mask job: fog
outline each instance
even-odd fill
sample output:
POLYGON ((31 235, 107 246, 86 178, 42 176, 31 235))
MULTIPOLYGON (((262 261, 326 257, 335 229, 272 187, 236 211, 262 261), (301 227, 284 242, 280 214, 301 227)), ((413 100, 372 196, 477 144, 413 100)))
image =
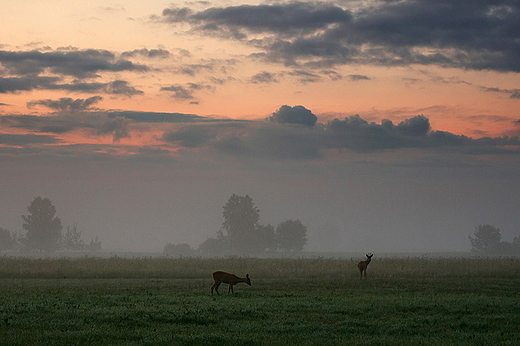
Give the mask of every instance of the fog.
POLYGON ((0 227, 19 233, 27 207, 37 195, 51 200, 64 226, 76 224, 86 243, 98 236, 104 251, 161 252, 167 243, 198 245, 215 235, 223 223, 222 209, 231 194, 249 195, 260 211, 260 223, 275 225, 289 219, 300 219, 308 229, 306 251, 374 253, 470 251, 469 237, 480 223, 498 227, 505 242, 520 234, 520 135, 518 74, 520 70, 518 18, 520 13, 518 1, 273 1, 243 3, 194 1, 168 5, 162 1, 125 2, 123 7, 94 1, 39 8, 34 1, 30 11, 3 11, 6 37, 0 44, 0 227))
MULTIPOLYGON (((94 161, 87 164, 46 162, 11 162, 8 169, 2 170, 0 189, 1 227, 14 231, 22 230, 21 215, 27 215, 27 207, 35 196, 48 197, 55 206, 64 226, 77 223, 86 243, 96 236, 100 237, 103 251, 162 252, 166 243, 187 243, 195 248, 206 239, 215 236, 223 221, 222 209, 231 194, 249 195, 260 210, 260 224, 275 224, 288 219, 300 219, 308 228, 306 251, 319 252, 438 252, 470 250, 469 236, 479 224, 488 223, 500 228, 504 240, 509 241, 520 234, 519 225, 520 190, 516 170, 488 164, 474 164, 402 159, 385 162, 390 154, 379 154, 353 156, 341 162, 306 161, 277 162, 245 159, 239 162, 231 158, 220 157, 218 161, 163 162, 144 162, 124 160, 94 161)), ((401 155, 414 157, 413 151, 401 155)))

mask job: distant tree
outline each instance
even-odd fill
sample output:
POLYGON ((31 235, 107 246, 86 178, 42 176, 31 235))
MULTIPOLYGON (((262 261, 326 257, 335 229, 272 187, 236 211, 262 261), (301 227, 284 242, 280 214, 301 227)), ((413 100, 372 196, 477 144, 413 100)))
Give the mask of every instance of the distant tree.
POLYGON ((296 220, 289 220, 282 222, 277 226, 276 231, 276 239, 278 246, 281 250, 290 251, 302 251, 307 241, 306 235, 307 229, 305 225, 298 219, 296 220))
POLYGON ((25 234, 20 230, 17 232, 12 234, 12 238, 15 243, 15 248, 20 252, 26 252, 29 250, 27 244, 27 238, 25 234))
POLYGON ((27 231, 26 236, 27 245, 29 249, 52 252, 58 249, 61 236, 62 225, 59 217, 55 216, 56 212, 56 209, 48 198, 35 197, 26 210, 30 213, 26 216, 22 215, 23 223, 23 229, 27 231))
POLYGON ((252 200, 248 195, 244 196, 238 196, 234 194, 228 200, 226 204, 223 208, 223 214, 224 220, 222 228, 226 233, 231 251, 235 253, 264 251, 256 241, 259 236, 255 233, 258 229, 259 215, 259 210, 254 204, 252 200))
POLYGON ((65 233, 62 237, 62 245, 66 250, 81 251, 85 249, 85 245, 83 240, 81 238, 81 231, 78 231, 77 224, 76 222, 71 226, 67 226, 67 229, 65 233))
POLYGON ((264 225, 258 224, 257 229, 255 233, 255 241, 260 252, 261 251, 265 251, 266 249, 271 250, 276 250, 277 246, 275 235, 275 228, 272 224, 264 225))
POLYGON ((501 234, 499 229, 489 224, 480 225, 475 228, 474 237, 469 236, 469 239, 472 246, 472 251, 482 253, 499 253, 501 247, 501 234))
POLYGON ((91 252, 97 252, 101 250, 101 242, 97 236, 96 235, 95 239, 91 240, 90 245, 89 243, 88 250, 91 252))
POLYGON ((189 244, 183 243, 181 244, 177 244, 167 243, 164 248, 163 253, 164 255, 169 256, 181 257, 184 256, 192 256, 195 254, 195 250, 191 248, 189 244))
POLYGON ((16 243, 13 237, 9 231, 9 230, 2 228, 0 228, 0 251, 3 251, 10 250, 14 249, 16 243))

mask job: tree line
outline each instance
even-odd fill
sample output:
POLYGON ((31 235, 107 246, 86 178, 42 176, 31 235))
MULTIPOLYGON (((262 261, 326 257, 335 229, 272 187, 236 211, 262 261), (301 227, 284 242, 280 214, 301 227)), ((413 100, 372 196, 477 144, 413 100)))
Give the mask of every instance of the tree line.
MULTIPOLYGON (((204 255, 257 254, 268 251, 302 251, 307 241, 307 228, 299 219, 280 222, 276 227, 270 224, 264 225, 260 224, 260 211, 255 205, 251 197, 233 194, 224 206, 222 227, 218 230, 215 238, 209 238, 199 245, 197 250, 192 248, 187 244, 166 244, 163 251, 164 255, 187 256, 198 254, 204 255)), ((12 233, 7 229, 0 227, 0 251, 39 252, 51 253, 59 250, 76 251, 89 251, 93 252, 101 250, 101 242, 98 237, 91 240, 89 244, 85 243, 76 223, 66 227, 66 231, 62 232, 63 228, 61 220, 56 214, 56 209, 48 198, 35 197, 27 208, 28 214, 22 216, 23 223, 22 227, 25 232, 12 233)), ((520 237, 515 237, 512 242, 502 241, 501 230, 487 223, 476 227, 473 236, 468 236, 474 253, 487 254, 516 255, 520 254, 520 237)))
POLYGON ((197 251, 186 244, 166 244, 163 253, 167 255, 186 256, 198 254, 205 255, 224 255, 235 254, 244 255, 257 254, 268 251, 302 251, 307 241, 307 228, 299 219, 280 222, 276 227, 270 224, 264 225, 260 224, 260 211, 255 205, 251 197, 232 194, 223 208, 223 216, 224 220, 221 228, 217 231, 216 238, 209 238, 199 245, 197 251))
POLYGON ((77 251, 88 251, 95 252, 101 250, 101 242, 98 237, 90 241, 90 244, 86 244, 82 238, 82 232, 78 230, 77 223, 67 226, 66 231, 62 233, 63 227, 60 219, 56 214, 56 209, 49 198, 35 197, 27 208, 28 215, 22 215, 23 222, 22 227, 26 232, 11 233, 10 231, 4 228, 0 228, 0 251, 12 250, 22 252, 36 252, 51 253, 58 250, 77 251))
POLYGON ((520 254, 520 237, 515 237, 512 242, 503 241, 500 229, 489 224, 481 224, 475 228, 474 235, 469 237, 473 252, 484 254, 516 255, 520 254))

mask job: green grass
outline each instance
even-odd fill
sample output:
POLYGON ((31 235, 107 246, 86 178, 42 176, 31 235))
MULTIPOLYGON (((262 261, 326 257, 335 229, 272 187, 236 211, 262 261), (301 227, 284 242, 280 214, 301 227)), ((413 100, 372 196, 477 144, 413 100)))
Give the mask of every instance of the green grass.
POLYGON ((516 345, 520 344, 520 259, 374 259, 368 269, 368 279, 359 280, 355 260, 317 259, 168 259, 164 258, 110 259, 89 258, 77 259, 30 259, 0 258, 0 343, 7 345, 516 345), (227 287, 221 285, 220 296, 210 296, 211 272, 218 269, 231 271, 242 277, 248 271, 253 285, 237 284, 235 297, 225 294, 227 287))

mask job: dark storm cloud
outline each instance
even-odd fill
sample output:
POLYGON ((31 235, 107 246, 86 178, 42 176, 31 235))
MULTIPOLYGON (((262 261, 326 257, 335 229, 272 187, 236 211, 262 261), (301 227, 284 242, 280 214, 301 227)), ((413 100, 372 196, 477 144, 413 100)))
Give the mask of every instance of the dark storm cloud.
POLYGON ((399 66, 415 64, 482 70, 509 71, 520 72, 520 20, 520 7, 517 0, 491 0, 469 1, 434 0, 409 0, 405 1, 384 1, 361 8, 350 9, 320 2, 278 4, 253 6, 248 5, 212 8, 197 12, 186 8, 170 8, 163 11, 162 20, 169 23, 190 23, 193 32, 243 41, 261 49, 255 56, 289 65, 300 65, 305 64, 309 67, 320 68, 342 64, 368 64, 390 66, 399 66))
POLYGON ((395 127, 391 121, 383 121, 381 125, 373 123, 369 123, 358 115, 354 115, 343 119, 335 119, 329 122, 325 126, 326 130, 325 145, 337 149, 348 148, 358 152, 365 152, 392 148, 409 147, 414 145, 405 143, 407 139, 395 130, 395 127))
MULTIPOLYGON (((334 119, 326 124, 325 142, 328 147, 339 149, 345 148, 360 152, 372 152, 380 150, 407 148, 427 148, 460 147, 464 150, 474 145, 476 141, 471 138, 442 131, 432 131, 430 126, 429 119, 422 115, 412 117, 401 122, 396 125, 390 120, 382 120, 381 124, 371 123, 363 119, 359 115, 355 115, 341 119, 334 119)), ((512 145, 516 145, 514 140, 508 142, 512 145)), ((492 145, 499 145, 497 142, 492 145)))
POLYGON ((302 106, 296 106, 292 107, 285 105, 281 107, 275 112, 273 114, 268 120, 280 123, 297 124, 305 125, 311 127, 315 125, 318 117, 309 110, 302 106))
POLYGON ((398 124, 395 129, 405 135, 412 136, 423 136, 427 134, 430 130, 430 126, 429 119, 422 115, 418 115, 418 116, 407 119, 398 124))
POLYGON ((34 51, 0 51, 0 65, 3 69, 3 75, 0 79, 0 93, 12 93, 36 90, 61 90, 88 93, 105 93, 115 95, 131 96, 143 94, 143 92, 130 85, 127 81, 117 79, 111 82, 94 82, 84 80, 101 77, 98 73, 131 71, 138 72, 144 72, 150 70, 147 66, 136 64, 130 61, 116 57, 114 53, 104 50, 78 50, 71 48, 70 49, 47 52, 34 51))
POLYGON ((285 34, 310 33, 323 29, 332 24, 350 21, 351 14, 333 5, 309 3, 291 3, 278 5, 261 5, 255 6, 245 5, 222 8, 212 8, 195 13, 181 9, 168 9, 163 11, 163 17, 168 21, 189 21, 201 24, 200 30, 221 30, 248 30, 254 32, 276 32, 285 34))
MULTIPOLYGON (((128 111, 106 112, 88 109, 97 102, 97 98, 72 100, 67 99, 34 101, 34 105, 43 105, 59 111, 55 116, 9 115, 0 115, 0 131, 5 133, 0 140, 0 145, 15 147, 33 144, 59 144, 59 135, 74 131, 92 136, 112 136, 113 142, 149 131, 164 131, 159 140, 185 149, 207 151, 242 158, 256 158, 280 160, 317 160, 323 158, 330 151, 346 151, 369 154, 386 150, 421 149, 439 153, 448 152, 463 155, 520 155, 520 140, 517 136, 475 139, 447 132, 432 130, 428 118, 422 115, 414 116, 395 124, 390 120, 384 120, 379 123, 369 122, 358 115, 335 119, 324 124, 316 122, 316 116, 303 106, 283 106, 266 121, 244 121, 229 119, 217 119, 190 114, 172 113, 132 112, 128 111), (26 136, 9 134, 12 129, 51 134, 26 136)), ((72 147, 62 153, 74 151, 72 147)))
POLYGON ((57 77, 47 77, 29 76, 24 77, 8 77, 6 78, 0 77, 0 93, 12 93, 22 91, 29 91, 35 89, 49 89, 54 88, 56 84, 60 79, 57 77))
POLYGON ((306 126, 290 126, 266 122, 229 122, 211 125, 201 124, 184 127, 178 130, 169 132, 163 136, 163 140, 176 143, 191 148, 199 148, 212 149, 225 155, 248 159, 255 158, 282 160, 300 160, 317 159, 322 157, 321 148, 318 142, 319 131, 312 132, 306 126))
POLYGON ((16 77, 0 78, 0 93, 13 93, 22 91, 41 90, 61 90, 86 93, 98 93, 103 92, 108 94, 121 95, 129 97, 143 94, 143 92, 130 85, 127 81, 117 80, 107 83, 83 82, 76 80, 71 83, 60 83, 60 77, 55 77, 24 76, 22 77, 16 77))
POLYGON ((307 160, 318 159, 322 157, 321 148, 319 141, 319 133, 311 131, 305 127, 292 127, 262 124, 263 125, 252 128, 241 136, 232 135, 219 137, 213 144, 214 148, 225 154, 242 157, 254 157, 284 160, 307 160))
POLYGON ((47 107, 54 110, 72 112, 83 111, 89 109, 93 105, 104 99, 99 96, 94 96, 89 98, 85 99, 61 98, 58 100, 52 100, 48 99, 44 100, 37 100, 26 103, 28 108, 40 105, 47 107))
POLYGON ((379 124, 367 122, 358 115, 354 115, 343 119, 334 119, 325 125, 325 143, 332 148, 340 149, 344 148, 353 150, 357 152, 372 152, 389 149, 418 148, 429 148, 433 150, 441 150, 445 148, 456 149, 462 154, 472 155, 493 154, 520 154, 520 141, 518 137, 505 137, 472 139, 472 138, 443 131, 433 131, 430 126, 428 118, 422 115, 414 116, 395 125, 389 120, 384 120, 379 124))
POLYGON ((464 155, 503 154, 520 154, 520 140, 516 137, 507 137, 475 139, 442 131, 433 131, 430 126, 429 119, 422 115, 415 116, 396 124, 389 120, 383 120, 380 124, 370 123, 357 115, 331 121, 325 124, 318 124, 314 126, 294 126, 296 125, 310 125, 312 121, 306 119, 310 111, 300 106, 294 107, 284 106, 265 122, 236 123, 232 122, 208 125, 202 123, 167 132, 162 139, 166 142, 173 142, 189 148, 212 148, 227 155, 242 157, 258 157, 263 158, 304 160, 321 158, 327 149, 349 150, 360 153, 370 153, 385 150, 409 149, 416 148, 435 150, 449 149, 464 155))
POLYGON ((51 52, 29 51, 0 51, 0 62, 9 74, 17 76, 36 75, 46 72, 78 78, 88 78, 97 77, 97 73, 104 72, 110 72, 133 71, 142 72, 150 69, 146 66, 133 63, 130 61, 116 58, 114 53, 104 50, 89 49, 78 51, 55 51, 51 52))
POLYGON ((40 135, 28 134, 24 135, 14 134, 0 134, 0 145, 21 146, 37 144, 55 144, 59 142, 59 140, 52 136, 46 135, 40 135))

